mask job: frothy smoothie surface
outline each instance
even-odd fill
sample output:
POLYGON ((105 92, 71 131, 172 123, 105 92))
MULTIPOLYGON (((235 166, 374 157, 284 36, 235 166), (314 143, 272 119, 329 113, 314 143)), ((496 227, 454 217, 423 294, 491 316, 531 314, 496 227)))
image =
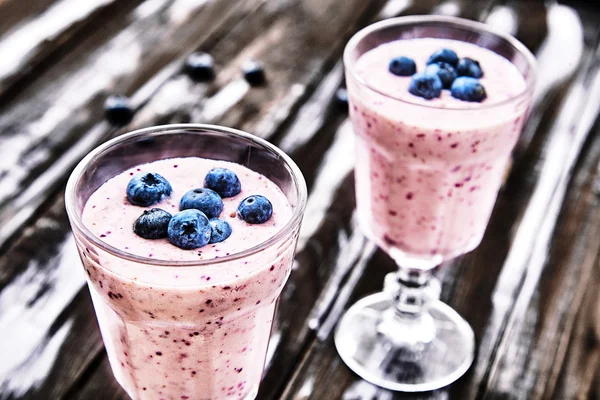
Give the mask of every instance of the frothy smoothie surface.
POLYGON ((96 190, 88 200, 85 206, 82 218, 84 225, 103 241, 130 254, 160 260, 183 261, 208 260, 235 254, 253 247, 271 238, 291 219, 292 209, 286 198, 277 185, 265 177, 241 165, 230 162, 192 157, 159 160, 127 170, 109 180, 96 190), (150 240, 139 237, 134 233, 133 224, 143 211, 153 208, 160 208, 174 215, 179 211, 179 202, 183 195, 190 190, 203 187, 204 178, 209 170, 216 167, 226 168, 235 172, 241 181, 242 190, 237 196, 222 199, 225 206, 219 217, 229 223, 232 229, 232 235, 223 242, 208 245, 192 250, 185 250, 172 245, 167 238, 150 240), (148 207, 141 207, 130 204, 126 196, 126 187, 133 176, 147 172, 158 173, 169 181, 173 189, 172 195, 161 202, 148 207), (248 196, 257 194, 262 195, 269 199, 273 206, 273 213, 270 219, 262 224, 249 224, 236 216, 236 210, 241 201, 248 196))
POLYGON ((383 44, 367 52, 360 57, 356 65, 356 70, 358 74, 371 88, 391 97, 405 101, 437 107, 462 108, 477 108, 483 105, 498 103, 513 97, 525 91, 526 85, 524 78, 514 65, 508 59, 474 44, 448 39, 426 38, 399 40, 383 44), (395 57, 403 56, 412 58, 416 65, 417 72, 424 72, 428 58, 440 48, 446 48, 454 50, 460 58, 467 57, 478 61, 484 74, 479 80, 484 87, 488 97, 480 103, 462 101, 452 97, 449 90, 443 90, 440 97, 428 100, 411 94, 408 89, 411 81, 411 76, 398 76, 391 73, 388 67, 390 60, 395 57))

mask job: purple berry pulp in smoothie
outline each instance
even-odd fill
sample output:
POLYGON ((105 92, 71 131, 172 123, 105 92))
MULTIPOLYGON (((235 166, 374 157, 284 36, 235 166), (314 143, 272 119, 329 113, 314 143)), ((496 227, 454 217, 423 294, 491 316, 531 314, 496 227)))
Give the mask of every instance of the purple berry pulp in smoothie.
POLYGON ((445 39, 428 39, 399 40, 383 44, 363 54, 356 62, 355 71, 362 83, 349 73, 347 78, 350 106, 350 113, 357 139, 357 157, 355 170, 358 214, 364 229, 383 249, 400 251, 407 255, 426 258, 436 256, 448 259, 473 249, 481 240, 498 193, 511 152, 520 134, 531 96, 519 96, 526 91, 525 79, 511 62, 490 50, 469 43, 445 39), (407 56, 415 60, 418 72, 424 71, 428 57, 439 48, 450 48, 460 56, 478 60, 485 75, 480 80, 488 95, 482 103, 463 101, 453 98, 448 90, 443 90, 439 98, 427 100, 408 93, 411 77, 395 76, 387 70, 392 57, 407 56))
POLYGON ((282 229, 292 217, 293 208, 277 185, 263 176, 240 165, 228 162, 189 157, 160 160, 129 169, 109 180, 97 189, 86 202, 82 218, 84 225, 104 242, 132 255, 166 262, 214 260, 200 267, 186 266, 161 266, 159 261, 154 264, 117 257, 83 241, 79 249, 86 270, 91 293, 103 338, 115 377, 133 399, 242 399, 256 393, 262 372, 277 299, 290 273, 297 232, 255 254, 222 263, 219 259, 249 249, 266 241, 282 229), (223 199, 224 209, 219 218, 228 221, 234 231, 227 240, 192 250, 183 250, 169 243, 168 239, 147 240, 135 235, 131 226, 144 210, 157 207, 174 214, 178 213, 180 196, 192 189, 202 187, 205 174, 214 167, 229 168, 237 174, 242 184, 242 192, 234 197, 223 199), (125 188, 132 176, 141 172, 157 172, 168 180, 173 188, 172 196, 150 207, 136 207, 127 201, 125 188), (236 217, 237 205, 250 194, 261 194, 273 202, 273 216, 263 225, 250 225, 236 217))

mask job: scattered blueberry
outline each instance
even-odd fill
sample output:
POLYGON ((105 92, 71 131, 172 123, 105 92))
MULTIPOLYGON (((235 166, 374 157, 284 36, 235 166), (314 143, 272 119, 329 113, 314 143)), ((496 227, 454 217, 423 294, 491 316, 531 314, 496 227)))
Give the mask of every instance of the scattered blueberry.
POLYGON ((116 126, 121 126, 126 125, 132 121, 134 113, 132 105, 128 97, 121 95, 109 95, 104 102, 104 114, 106 119, 112 124, 116 126))
POLYGON ((427 74, 434 74, 438 76, 442 82, 442 86, 444 89, 448 89, 451 87, 452 83, 457 76, 455 69, 449 64, 444 62, 440 62, 438 63, 431 64, 426 67, 425 72, 427 74))
POLYGON ((483 72, 478 61, 466 57, 460 59, 456 67, 456 70, 459 76, 466 76, 476 78, 480 78, 483 76, 483 72))
POLYGON ((198 188, 189 191, 182 196, 180 203, 180 210, 195 209, 202 212, 209 218, 215 218, 219 216, 223 209, 223 202, 220 196, 213 190, 206 188, 198 188))
POLYGON ((427 62, 428 65, 433 63, 444 62, 449 64, 455 67, 458 62, 458 57, 456 53, 452 50, 448 49, 440 49, 431 54, 427 62))
POLYGON ((177 247, 188 250, 198 248, 206 245, 210 241, 211 235, 211 227, 208 219, 205 214, 198 210, 194 209, 188 209, 180 212, 173 216, 168 225, 168 237, 170 242, 177 247))
POLYGON ((145 210, 135 222, 133 228, 135 233, 139 236, 145 239, 159 239, 168 237, 168 224, 172 217, 170 213, 159 208, 153 208, 149 210, 145 210))
POLYGON ((147 207, 160 202, 165 197, 171 196, 172 188, 169 182, 163 177, 157 173, 142 173, 133 177, 128 184, 126 192, 128 201, 134 205, 147 207))
POLYGON ((337 104, 341 107, 347 110, 348 106, 348 93, 346 88, 341 87, 336 90, 335 97, 337 104))
POLYGON ((389 64, 389 71, 393 74, 399 76, 411 76, 416 73, 416 65, 414 61, 410 58, 404 56, 400 56, 392 59, 389 64))
POLYGON ((483 101, 486 97, 486 93, 484 88, 477 79, 470 77, 458 77, 453 83, 451 87, 451 92, 452 96, 456 98, 464 101, 475 102, 479 102, 483 101))
POLYGON ((214 218, 209 221, 211 228, 211 237, 209 243, 211 244, 221 242, 227 239, 232 233, 232 229, 229 223, 220 219, 214 218))
POLYGON ((221 197, 226 198, 233 197, 240 193, 241 189, 241 184, 239 179, 233 171, 225 168, 212 168, 207 174, 204 181, 204 187, 212 190, 218 193, 221 197))
POLYGON ((441 80, 438 75, 433 75, 422 73, 418 73, 413 75, 409 88, 409 92, 412 94, 429 100, 440 96, 443 85, 441 80))
POLYGON ((242 70, 244 78, 251 86, 257 86, 263 84, 265 81, 265 74, 263 66, 258 62, 250 60, 244 63, 242 67, 242 70))
POLYGON ((237 212, 238 217, 250 224, 261 224, 269 220, 273 211, 272 203, 265 197, 261 195, 251 195, 243 200, 238 207, 237 212))
POLYGON ((210 54, 202 52, 194 52, 187 57, 185 64, 185 70, 188 75, 195 81, 201 82, 206 81, 212 80, 215 76, 214 67, 214 59, 210 54))

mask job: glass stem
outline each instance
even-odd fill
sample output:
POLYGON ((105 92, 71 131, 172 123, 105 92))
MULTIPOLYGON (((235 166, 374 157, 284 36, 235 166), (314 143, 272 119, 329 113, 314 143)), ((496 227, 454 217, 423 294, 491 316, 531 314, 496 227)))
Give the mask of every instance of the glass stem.
POLYGON ((428 303, 436 300, 439 296, 439 284, 433 275, 433 268, 425 269, 413 269, 400 267, 397 273, 389 273, 384 284, 385 291, 389 293, 391 302, 390 308, 383 313, 381 321, 378 327, 378 331, 389 339, 394 345, 402 347, 416 347, 429 342, 435 337, 435 329, 432 318, 428 311, 428 303))

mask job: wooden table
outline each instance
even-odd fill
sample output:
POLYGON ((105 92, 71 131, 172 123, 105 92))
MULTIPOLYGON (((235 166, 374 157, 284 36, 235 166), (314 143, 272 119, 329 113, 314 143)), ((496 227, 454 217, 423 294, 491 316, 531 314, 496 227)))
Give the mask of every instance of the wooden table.
POLYGON ((564 3, 508 0, 269 0, 26 0, 0 0, 0 395, 0 399, 127 399, 112 377, 64 209, 62 189, 73 166, 96 145, 129 129, 167 123, 200 122, 226 125, 252 132, 280 146, 296 160, 308 181, 310 197, 293 273, 282 296, 260 399, 370 400, 407 399, 600 399, 600 127, 600 9, 596 0, 564 3), (444 299, 474 327, 478 346, 476 360, 469 372, 452 386, 436 392, 409 396, 380 390, 359 379, 339 360, 330 333, 344 310, 363 295, 380 290, 384 274, 395 269, 392 261, 363 238, 355 223, 350 128, 345 109, 334 98, 344 78, 340 57, 344 44, 353 33, 370 22, 391 16, 428 13, 454 15, 485 21, 520 38, 539 58, 540 76, 532 114, 514 154, 513 166, 499 197, 484 240, 476 250, 440 269, 444 299), (102 101, 113 92, 130 95, 137 111, 132 124, 118 131, 103 120, 102 101), (197 48, 213 54, 219 71, 213 83, 197 84, 180 72, 185 56, 197 48), (240 64, 251 58, 264 62, 269 85, 250 89, 241 78, 240 64))

